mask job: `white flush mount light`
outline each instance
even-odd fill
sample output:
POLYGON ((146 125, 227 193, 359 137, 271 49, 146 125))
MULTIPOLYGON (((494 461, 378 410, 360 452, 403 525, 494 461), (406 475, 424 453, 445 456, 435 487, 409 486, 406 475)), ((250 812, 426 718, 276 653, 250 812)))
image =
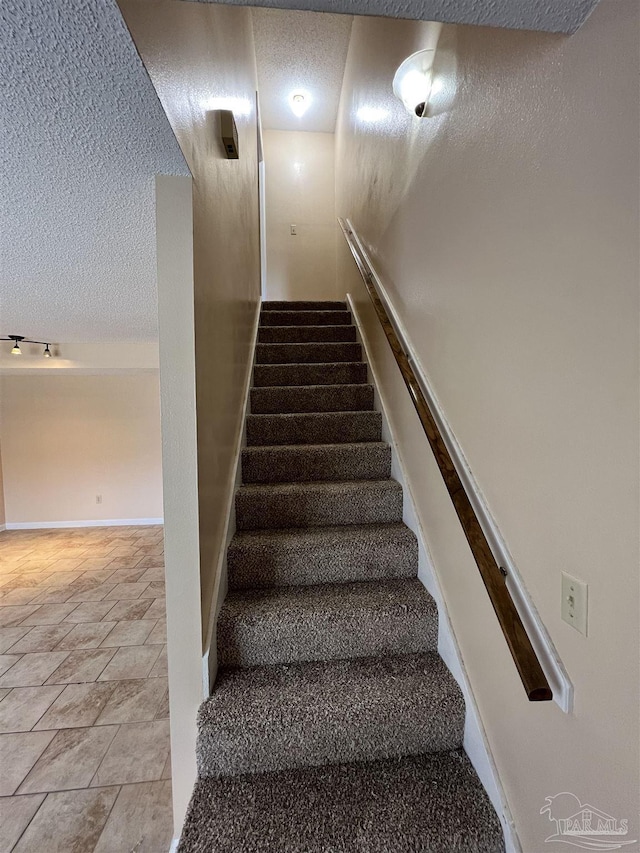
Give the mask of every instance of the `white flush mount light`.
POLYGON ((297 117, 302 117, 309 108, 311 101, 309 94, 303 91, 294 91, 289 97, 289 104, 292 111, 297 117))
POLYGON ((433 62, 436 50, 422 50, 413 54, 403 61, 396 72, 393 82, 393 92, 403 103, 409 112, 420 117, 425 117, 433 82, 433 62))

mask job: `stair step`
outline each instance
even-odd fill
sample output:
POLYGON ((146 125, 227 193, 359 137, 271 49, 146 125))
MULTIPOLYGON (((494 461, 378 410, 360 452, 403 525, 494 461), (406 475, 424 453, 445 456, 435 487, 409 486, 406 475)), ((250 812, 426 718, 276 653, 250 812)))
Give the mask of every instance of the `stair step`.
POLYGON ((360 361, 362 357, 361 345, 357 343, 330 342, 322 343, 293 343, 273 344, 257 343, 256 348, 256 364, 300 364, 308 363, 347 362, 360 361))
POLYGON ((366 481, 335 482, 287 483, 261 485, 242 485, 236 493, 236 522, 238 530, 292 528, 311 526, 326 526, 398 522, 402 520, 403 493, 400 484, 393 480, 366 481))
POLYGON ((307 325, 315 326, 320 325, 352 325, 352 319, 350 311, 346 310, 272 310, 260 312, 260 326, 284 326, 307 325))
POLYGON ((325 325, 318 326, 261 326, 258 330, 258 341, 262 343, 290 343, 336 341, 341 342, 356 342, 356 327, 351 325, 339 325, 335 326, 325 325))
POLYGON ((312 527, 302 529, 266 530, 239 532, 232 538, 227 555, 228 582, 231 590, 395 578, 409 578, 417 576, 418 560, 417 540, 412 531, 402 523, 391 524, 312 527))
POLYGON ((461 691, 437 653, 430 652, 417 655, 316 662, 275 666, 220 670, 212 696, 199 709, 197 755, 200 776, 217 776, 266 772, 350 761, 370 761, 460 748, 462 743, 465 709, 461 691))
POLYGON ((254 365, 253 380, 254 387, 279 386, 292 385, 297 386, 326 384, 330 385, 341 384, 360 384, 367 383, 367 366, 361 362, 344 362, 340 363, 273 365, 254 365))
POLYGON ((246 438, 248 446, 295 444, 324 444, 380 441, 382 425, 381 413, 372 411, 363 412, 331 412, 275 414, 263 415, 251 414, 246 417, 246 438))
POLYGON ((259 666, 311 661, 409 654, 437 650, 438 616, 435 602, 419 580, 415 578, 375 582, 275 588, 230 593, 224 601, 218 621, 218 661, 221 666, 259 666))
POLYGON ((302 311, 313 310, 317 311, 326 310, 346 310, 346 303, 343 301, 264 301, 261 307, 262 311, 286 310, 293 311, 302 311))
POLYGON ((318 412, 336 412, 369 411, 373 410, 374 400, 373 386, 368 384, 337 384, 339 385, 293 386, 285 386, 251 389, 251 413, 256 414, 318 412))
POLYGON ((328 765, 261 774, 199 780, 196 784, 177 853, 203 853, 215 850, 239 853, 345 853, 358 851, 362 853, 504 853, 504 840, 500 822, 466 754, 458 750, 372 762, 328 765))
POLYGON ((290 482, 336 480, 376 480, 389 478, 391 471, 391 447, 383 442, 364 443, 267 446, 249 447, 242 451, 242 477, 244 483, 290 482))

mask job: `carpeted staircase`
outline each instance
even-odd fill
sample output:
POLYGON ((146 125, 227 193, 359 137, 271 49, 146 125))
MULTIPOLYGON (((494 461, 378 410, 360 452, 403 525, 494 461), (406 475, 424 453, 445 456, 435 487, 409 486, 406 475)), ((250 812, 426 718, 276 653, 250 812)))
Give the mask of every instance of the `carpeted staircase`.
POLYGON ((237 531, 228 550, 229 593, 218 620, 219 671, 213 694, 199 709, 198 777, 179 848, 180 853, 421 853, 497 853, 504 850, 500 823, 462 747, 465 707, 460 689, 437 653, 437 608, 417 576, 417 541, 402 521, 402 486, 390 479, 391 449, 381 441, 381 414, 373 410, 374 398, 354 326, 343 302, 272 302, 263 304, 242 465, 243 483, 236 497, 237 531))

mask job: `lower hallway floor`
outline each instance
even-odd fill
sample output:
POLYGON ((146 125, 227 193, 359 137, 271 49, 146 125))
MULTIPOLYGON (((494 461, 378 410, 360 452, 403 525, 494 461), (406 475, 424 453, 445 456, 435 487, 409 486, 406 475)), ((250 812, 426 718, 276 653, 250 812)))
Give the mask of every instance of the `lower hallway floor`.
POLYGON ((162 527, 154 526, 1 532, 0 537, 0 848, 0 853, 131 853, 160 853, 169 849, 172 835, 168 690, 167 686, 165 600, 162 527))

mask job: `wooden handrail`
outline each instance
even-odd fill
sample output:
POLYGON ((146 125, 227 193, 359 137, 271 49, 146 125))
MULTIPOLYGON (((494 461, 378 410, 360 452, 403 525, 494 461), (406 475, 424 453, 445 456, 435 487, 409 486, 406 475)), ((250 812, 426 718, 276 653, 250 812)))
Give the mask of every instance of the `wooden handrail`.
POLYGON ((357 248, 353 232, 347 223, 339 218, 339 223, 372 302, 414 405, 472 552, 525 690, 530 701, 550 701, 554 696, 506 584, 507 571, 498 565, 467 493, 460 478, 407 355, 403 348, 375 286, 374 277, 357 248))

